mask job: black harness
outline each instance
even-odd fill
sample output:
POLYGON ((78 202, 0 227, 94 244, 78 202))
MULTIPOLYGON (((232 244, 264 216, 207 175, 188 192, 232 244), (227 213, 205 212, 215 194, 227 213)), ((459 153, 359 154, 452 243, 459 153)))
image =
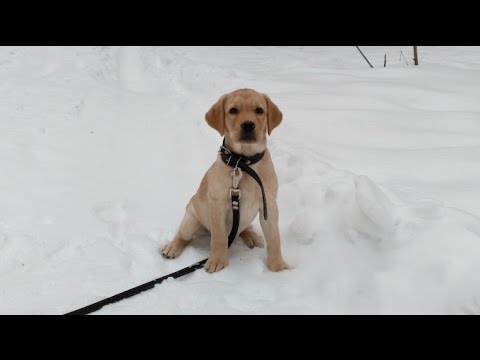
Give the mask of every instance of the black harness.
POLYGON ((252 156, 248 156, 237 154, 225 147, 225 139, 219 151, 222 161, 227 165, 235 169, 231 172, 233 186, 230 191, 230 195, 232 200, 232 207, 233 211, 238 211, 237 206, 234 202, 238 203, 242 192, 238 188, 238 183, 242 176, 242 171, 249 175, 257 182, 260 187, 262 195, 264 219, 268 221, 267 203, 263 183, 258 175, 250 166, 260 161, 265 156, 265 151, 256 154, 252 156))
MULTIPOLYGON (((264 157, 265 151, 249 157, 235 153, 225 147, 225 139, 219 151, 222 161, 227 165, 234 168, 231 173, 232 179, 232 188, 230 188, 230 195, 232 206, 232 213, 233 217, 232 228, 228 238, 228 248, 231 245, 237 234, 240 220, 240 207, 241 190, 237 187, 244 171, 248 174, 259 184, 262 193, 263 205, 264 219, 267 220, 267 204, 263 185, 259 175, 249 166, 258 162, 264 157)), ((202 268, 208 259, 205 259, 194 264, 170 274, 161 277, 130 289, 95 303, 65 314, 68 315, 86 315, 99 310, 106 305, 114 303, 133 296, 144 291, 154 288, 155 285, 160 283, 169 278, 177 278, 193 272, 198 269, 202 268)))

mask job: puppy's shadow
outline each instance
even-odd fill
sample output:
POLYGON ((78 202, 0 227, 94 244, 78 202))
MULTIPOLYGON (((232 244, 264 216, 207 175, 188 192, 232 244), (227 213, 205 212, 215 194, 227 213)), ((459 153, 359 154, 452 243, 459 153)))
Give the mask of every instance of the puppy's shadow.
POLYGON ((206 235, 201 234, 203 235, 198 235, 194 237, 189 245, 193 250, 203 253, 204 252, 208 254, 210 250, 210 246, 211 238, 210 234, 204 234, 206 235))

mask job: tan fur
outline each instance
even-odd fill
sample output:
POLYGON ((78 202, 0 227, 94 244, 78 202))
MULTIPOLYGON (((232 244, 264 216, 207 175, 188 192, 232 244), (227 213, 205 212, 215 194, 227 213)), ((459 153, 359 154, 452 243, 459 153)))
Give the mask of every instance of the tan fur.
MULTIPOLYGON (((289 267, 282 258, 278 221, 278 210, 276 202, 278 182, 266 141, 266 133, 270 134, 282 121, 282 113, 268 96, 249 89, 241 89, 222 96, 210 109, 205 116, 207 123, 225 137, 227 147, 237 153, 249 156, 265 150, 265 155, 262 160, 251 166, 261 178, 265 189, 268 209, 268 220, 264 221, 262 197, 259 185, 246 173, 241 180, 239 187, 242 192, 240 203, 240 221, 238 233, 249 247, 264 245, 260 237, 250 225, 260 211, 260 223, 266 240, 267 250, 267 266, 272 271, 279 271, 289 267), (240 141, 241 124, 248 120, 254 123, 256 140, 252 142, 240 141), (238 113, 233 115, 229 112, 232 107, 238 108, 238 113), (255 112, 258 107, 264 110, 263 115, 255 112)), ((214 163, 205 174, 196 193, 187 205, 186 212, 175 238, 160 251, 168 258, 176 258, 192 238, 206 230, 211 234, 211 254, 204 268, 209 272, 219 271, 228 265, 227 249, 229 233, 232 225, 232 211, 229 190, 232 186, 231 168, 222 162, 219 155, 214 163)))

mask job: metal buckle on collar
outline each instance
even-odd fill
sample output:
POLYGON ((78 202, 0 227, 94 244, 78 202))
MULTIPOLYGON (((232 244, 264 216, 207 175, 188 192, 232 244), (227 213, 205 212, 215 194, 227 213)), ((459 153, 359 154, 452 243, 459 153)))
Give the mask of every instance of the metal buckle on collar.
POLYGON ((223 146, 220 146, 219 152, 222 152, 222 148, 224 151, 224 153, 228 155, 229 154, 231 154, 231 151, 222 145, 223 146))

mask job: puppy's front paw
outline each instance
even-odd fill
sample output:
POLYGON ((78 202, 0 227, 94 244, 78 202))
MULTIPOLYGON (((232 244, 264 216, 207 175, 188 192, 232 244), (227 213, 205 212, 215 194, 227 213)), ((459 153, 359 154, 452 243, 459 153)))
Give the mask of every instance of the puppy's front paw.
POLYGON ((281 271, 285 269, 288 269, 288 265, 281 257, 272 260, 268 260, 267 263, 267 265, 270 271, 272 271, 276 272, 281 271))
POLYGON ((160 252, 162 256, 168 259, 174 258, 178 257, 181 253, 184 247, 186 246, 187 242, 184 241, 180 239, 176 239, 174 240, 163 247, 160 252))
POLYGON ((216 272, 221 270, 228 265, 228 258, 225 256, 211 256, 207 261, 204 266, 205 270, 211 273, 216 272))

